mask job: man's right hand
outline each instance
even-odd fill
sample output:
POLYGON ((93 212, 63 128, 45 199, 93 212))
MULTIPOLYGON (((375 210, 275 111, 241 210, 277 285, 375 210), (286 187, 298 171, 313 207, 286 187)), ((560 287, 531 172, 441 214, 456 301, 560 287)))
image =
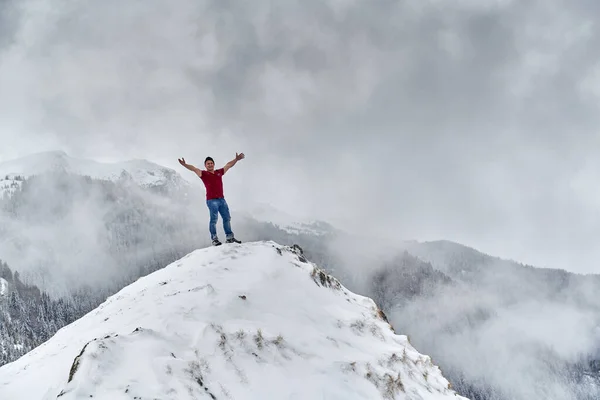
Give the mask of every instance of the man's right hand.
POLYGON ((200 177, 202 176, 202 171, 198 168, 193 165, 188 164, 186 163, 184 158, 183 157, 180 159, 178 159, 179 163, 187 169, 194 172, 195 173, 200 177))

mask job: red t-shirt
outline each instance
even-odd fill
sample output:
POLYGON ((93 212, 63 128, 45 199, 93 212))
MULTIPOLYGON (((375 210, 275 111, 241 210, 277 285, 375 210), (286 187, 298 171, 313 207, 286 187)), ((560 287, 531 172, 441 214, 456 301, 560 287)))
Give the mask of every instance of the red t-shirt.
POLYGON ((220 198, 224 198, 222 178, 224 174, 224 168, 220 168, 215 170, 213 174, 205 170, 202 171, 201 178, 206 188, 206 198, 207 200, 220 198))

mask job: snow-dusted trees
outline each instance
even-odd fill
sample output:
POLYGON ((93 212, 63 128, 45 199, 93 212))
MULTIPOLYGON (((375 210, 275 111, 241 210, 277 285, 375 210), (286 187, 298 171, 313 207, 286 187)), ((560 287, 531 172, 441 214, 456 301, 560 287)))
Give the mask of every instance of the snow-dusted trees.
POLYGON ((34 285, 24 284, 20 279, 18 272, 13 272, 5 262, 0 261, 0 278, 4 280, 2 296, 0 294, 0 366, 12 361, 34 348, 48 339, 59 329, 80 317, 97 305, 98 300, 93 300, 82 293, 76 294, 70 299, 51 299, 48 294, 41 291, 34 285))

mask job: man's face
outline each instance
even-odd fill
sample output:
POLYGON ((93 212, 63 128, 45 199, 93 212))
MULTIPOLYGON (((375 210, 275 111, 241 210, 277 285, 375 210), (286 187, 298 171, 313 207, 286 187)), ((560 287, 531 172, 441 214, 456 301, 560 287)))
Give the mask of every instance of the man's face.
POLYGON ((205 166, 208 172, 209 171, 213 171, 214 169, 214 162, 210 160, 208 160, 207 162, 206 160, 205 166))

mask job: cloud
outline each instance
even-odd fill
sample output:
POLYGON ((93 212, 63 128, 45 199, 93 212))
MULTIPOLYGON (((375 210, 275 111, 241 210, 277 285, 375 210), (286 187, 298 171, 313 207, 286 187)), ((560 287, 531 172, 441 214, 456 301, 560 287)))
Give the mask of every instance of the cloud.
POLYGON ((460 240, 485 251, 534 263, 580 271, 597 271, 594 245, 599 237, 598 203, 589 200, 599 179, 595 150, 598 145, 598 33, 594 21, 600 7, 594 2, 434 1, 308 1, 235 3, 227 1, 59 2, 50 7, 38 0, 30 0, 19 4, 19 18, 0 45, 0 128, 11 146, 0 151, 4 158, 59 146, 72 154, 105 159, 148 158, 177 168, 177 156, 200 163, 208 153, 224 163, 241 150, 248 156, 230 178, 227 188, 234 202, 249 198, 273 202, 281 208, 328 219, 366 234, 407 238, 460 240))

